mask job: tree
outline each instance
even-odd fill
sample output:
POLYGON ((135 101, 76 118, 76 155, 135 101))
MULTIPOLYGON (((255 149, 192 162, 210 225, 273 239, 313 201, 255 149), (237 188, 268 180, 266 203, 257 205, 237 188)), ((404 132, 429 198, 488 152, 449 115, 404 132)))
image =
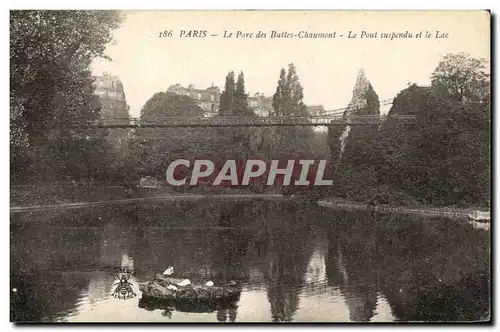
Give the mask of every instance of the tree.
POLYGON ((489 99, 489 75, 486 70, 487 64, 484 59, 473 58, 469 55, 465 53, 448 54, 441 60, 432 75, 432 85, 435 87, 441 85, 445 88, 451 97, 461 102, 487 102, 489 99))
POLYGON ((282 68, 280 72, 280 74, 276 91, 274 95, 273 96, 273 101, 272 105, 274 109, 277 116, 284 116, 285 114, 285 106, 284 101, 286 98, 286 72, 284 68, 282 68))
MULTIPOLYGON (((266 147, 268 156, 270 155, 272 159, 278 159, 286 165, 286 160, 297 159, 313 159, 321 155, 321 151, 313 150, 318 147, 311 127, 305 126, 281 126, 267 129, 267 134, 263 137, 262 146, 266 147)), ((274 114, 279 117, 308 117, 307 108, 303 101, 303 90, 294 64, 290 63, 288 67, 288 72, 283 68, 281 69, 275 94, 273 96, 273 102, 274 114)), ((294 192, 297 193, 300 188, 288 188, 290 193, 294 192)), ((309 188, 303 192, 312 193, 309 188)))
POLYGON ((233 114, 239 116, 246 116, 250 115, 248 106, 247 95, 245 92, 245 86, 244 75, 242 71, 238 76, 234 97, 233 114))
MULTIPOLYGON (((73 176, 73 167, 69 167, 70 160, 76 158, 81 149, 68 150, 70 146, 83 144, 89 138, 105 135, 105 132, 97 133, 84 124, 99 118, 99 109, 95 105, 93 81, 89 68, 92 60, 97 57, 105 57, 104 50, 108 42, 112 40, 111 32, 118 27, 122 17, 117 11, 67 11, 27 10, 25 11, 11 11, 10 20, 10 74, 12 154, 11 173, 16 180, 28 180, 30 176, 45 178, 46 182, 50 177, 73 176), (28 163, 33 166, 28 170, 19 163, 28 163)), ((89 158, 85 163, 93 163, 95 158, 89 158)), ((87 167, 81 164, 81 169, 78 173, 87 167)))
POLYGON ((275 93, 273 96, 273 107, 277 116, 307 116, 307 109, 303 101, 303 89, 299 81, 298 74, 297 76, 295 65, 293 63, 289 64, 288 73, 282 68, 278 82, 277 88, 275 93))
MULTIPOLYGON (((161 178, 165 178, 165 172, 168 166, 173 160, 181 158, 186 159, 192 158, 206 152, 211 140, 207 140, 208 134, 212 131, 205 129, 182 128, 154 129, 138 129, 135 135, 134 142, 130 144, 132 150, 130 159, 134 160, 137 164, 131 167, 143 175, 149 175, 161 178)), ((154 94, 145 104, 141 110, 141 120, 147 121, 149 119, 159 118, 169 116, 203 116, 203 110, 190 98, 186 96, 168 92, 160 92, 154 94)))
MULTIPOLYGON (((464 58, 459 56, 460 61, 449 61, 455 57, 450 55, 444 57, 433 76, 439 83, 434 82, 430 88, 413 85, 400 92, 394 100, 389 115, 416 115, 416 122, 411 125, 399 125, 396 120, 391 119, 382 125, 381 130, 383 161, 378 172, 382 184, 390 186, 394 190, 401 190, 423 203, 441 206, 456 205, 466 207, 489 204, 490 187, 490 134, 488 116, 487 89, 474 97, 471 91, 479 91, 468 85, 477 86, 477 80, 463 81, 459 87, 457 80, 447 82, 443 77, 443 63, 447 64, 447 72, 456 73, 461 70, 450 65, 462 66, 464 58), (483 92, 487 95, 479 98, 483 92), (451 85, 446 87, 444 81, 451 85)), ((466 63, 478 63, 473 59, 468 59, 466 63)), ((483 81, 484 86, 490 84, 483 81)))
MULTIPOLYGON (((245 84, 243 71, 239 73, 236 85, 234 82, 234 72, 230 71, 226 77, 225 88, 221 96, 219 116, 255 116, 253 110, 248 107, 247 95, 245 91, 245 84)), ((216 149, 219 159, 226 157, 232 159, 245 159, 251 152, 252 143, 251 145, 252 128, 219 128, 217 131, 217 147, 216 149)))
POLYGON ((160 92, 154 94, 144 105, 141 110, 141 119, 147 120, 153 118, 177 116, 185 116, 194 117, 203 115, 203 111, 190 97, 169 92, 160 92))
MULTIPOLYGON (((283 67, 281 70, 275 94, 273 96, 273 107, 277 116, 291 116, 302 117, 307 116, 307 109, 303 101, 303 89, 299 81, 295 66, 292 62, 288 67, 287 73, 283 67)), ((282 157, 288 157, 300 155, 310 155, 310 141, 312 138, 312 130, 308 127, 295 127, 280 127, 276 128, 276 150, 279 151, 282 157)))
MULTIPOLYGON (((378 184, 378 180, 377 167, 380 162, 380 153, 378 123, 374 125, 358 126, 353 126, 348 133, 346 144, 339 163, 335 172, 336 178, 335 189, 350 198, 355 198, 362 197, 370 191, 366 188, 375 188, 378 184)), ((379 98, 370 83, 362 97, 366 101, 366 105, 356 110, 356 115, 380 115, 380 107, 379 98)))
POLYGON ((234 106, 235 93, 235 89, 234 72, 230 71, 226 77, 225 88, 220 98, 219 115, 223 116, 232 115, 232 109, 234 106))
MULTIPOLYGON (((342 161, 354 165, 367 165, 376 163, 376 156, 378 152, 378 142, 377 138, 378 134, 378 124, 374 125, 358 126, 353 126, 349 132, 345 149, 343 154, 342 161)), ((380 116, 380 105, 378 96, 370 83, 363 95, 363 99, 366 100, 366 105, 356 111, 356 115, 372 115, 380 116)))
POLYGON ((398 121, 394 116, 403 115, 412 115, 418 118, 422 116, 422 111, 428 109, 432 91, 429 87, 420 87, 415 84, 413 84, 400 92, 394 99, 386 121, 382 124, 379 137, 381 157, 383 161, 379 163, 378 171, 381 180, 383 184, 391 185, 401 183, 408 177, 402 168, 406 159, 411 156, 408 155, 412 138, 420 132, 425 129, 426 124, 419 121, 411 125, 403 124, 398 121))
MULTIPOLYGON (((481 61, 462 55, 446 55, 434 71, 432 87, 420 87, 414 84, 401 91, 395 98, 387 121, 380 126, 380 131, 373 128, 353 128, 350 133, 335 187, 340 195, 345 195, 349 198, 370 199, 385 197, 384 201, 399 204, 427 204, 437 206, 457 206, 468 207, 489 204, 490 161, 489 106, 489 83, 487 77, 480 73, 473 73, 475 66, 481 67, 481 61), (392 117, 398 115, 414 115, 417 119, 410 125, 401 123, 392 117), (463 72, 469 72, 471 77, 465 79, 463 72)), ((370 85, 365 94, 367 104, 366 109, 358 110, 357 114, 379 114, 379 101, 370 85)))
POLYGON ((286 84, 285 96, 287 96, 288 103, 285 104, 287 109, 288 114, 295 116, 307 116, 307 109, 303 101, 303 88, 300 83, 296 70, 295 66, 292 62, 289 66, 287 79, 286 84))

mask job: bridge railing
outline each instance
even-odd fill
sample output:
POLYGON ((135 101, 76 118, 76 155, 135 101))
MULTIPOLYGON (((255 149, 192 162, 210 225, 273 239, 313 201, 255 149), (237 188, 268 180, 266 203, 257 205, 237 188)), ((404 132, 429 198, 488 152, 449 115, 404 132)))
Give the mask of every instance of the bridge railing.
MULTIPOLYGON (((194 126, 264 126, 275 125, 294 126, 329 125, 367 125, 380 124, 388 118, 387 116, 368 115, 352 116, 347 117, 340 115, 328 115, 324 116, 307 116, 303 117, 289 116, 253 117, 242 116, 204 117, 195 117, 177 116, 141 119, 142 118, 103 118, 88 124, 100 127, 171 127, 194 126)), ((407 123, 412 123, 416 118, 415 116, 401 115, 399 116, 392 116, 400 122, 407 123)))

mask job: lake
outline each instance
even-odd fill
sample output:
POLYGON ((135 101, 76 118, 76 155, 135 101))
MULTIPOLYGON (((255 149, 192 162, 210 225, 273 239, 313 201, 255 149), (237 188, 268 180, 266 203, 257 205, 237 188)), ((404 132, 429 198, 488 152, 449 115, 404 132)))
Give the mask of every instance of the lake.
POLYGON ((302 201, 225 201, 208 199, 198 201, 151 203, 40 212, 12 213, 10 237, 11 245, 11 320, 25 322, 382 322, 408 321, 474 321, 490 319, 490 233, 473 227, 461 221, 449 219, 333 210, 302 201), (189 278, 194 284, 211 280, 217 285, 235 279, 242 288, 241 296, 233 307, 201 312, 140 306, 139 284, 150 280, 170 266, 174 266, 174 276, 189 278), (113 296, 117 280, 115 268, 126 268, 134 273, 129 280, 137 297, 119 300, 113 296))

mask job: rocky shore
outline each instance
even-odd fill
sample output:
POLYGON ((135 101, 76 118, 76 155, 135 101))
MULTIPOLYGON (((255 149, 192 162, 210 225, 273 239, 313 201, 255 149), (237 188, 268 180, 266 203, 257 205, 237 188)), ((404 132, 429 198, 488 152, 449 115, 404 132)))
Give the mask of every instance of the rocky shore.
POLYGON ((179 285, 182 281, 182 279, 173 278, 157 274, 154 280, 139 284, 139 288, 142 293, 142 303, 146 306, 153 304, 165 304, 169 303, 174 304, 191 304, 192 308, 198 305, 207 305, 215 307, 222 304, 229 304, 238 301, 241 293, 241 286, 234 282, 222 285, 207 286, 205 285, 194 285, 190 284, 184 287, 179 285))

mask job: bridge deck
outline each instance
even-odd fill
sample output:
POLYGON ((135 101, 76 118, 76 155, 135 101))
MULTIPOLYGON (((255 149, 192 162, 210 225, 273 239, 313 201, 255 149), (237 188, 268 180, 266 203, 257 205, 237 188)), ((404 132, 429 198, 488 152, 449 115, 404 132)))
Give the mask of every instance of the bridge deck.
MULTIPOLYGON (((203 117, 170 117, 142 119, 138 118, 121 119, 115 118, 101 119, 89 125, 104 128, 154 128, 177 127, 229 127, 264 126, 314 126, 337 125, 375 125, 383 122, 389 117, 385 116, 366 116, 353 116, 349 117, 337 116, 297 117, 289 116, 267 117, 247 117, 239 116, 221 117, 217 116, 205 118, 203 117)), ((404 124, 415 122, 415 116, 402 115, 391 117, 404 124)))

